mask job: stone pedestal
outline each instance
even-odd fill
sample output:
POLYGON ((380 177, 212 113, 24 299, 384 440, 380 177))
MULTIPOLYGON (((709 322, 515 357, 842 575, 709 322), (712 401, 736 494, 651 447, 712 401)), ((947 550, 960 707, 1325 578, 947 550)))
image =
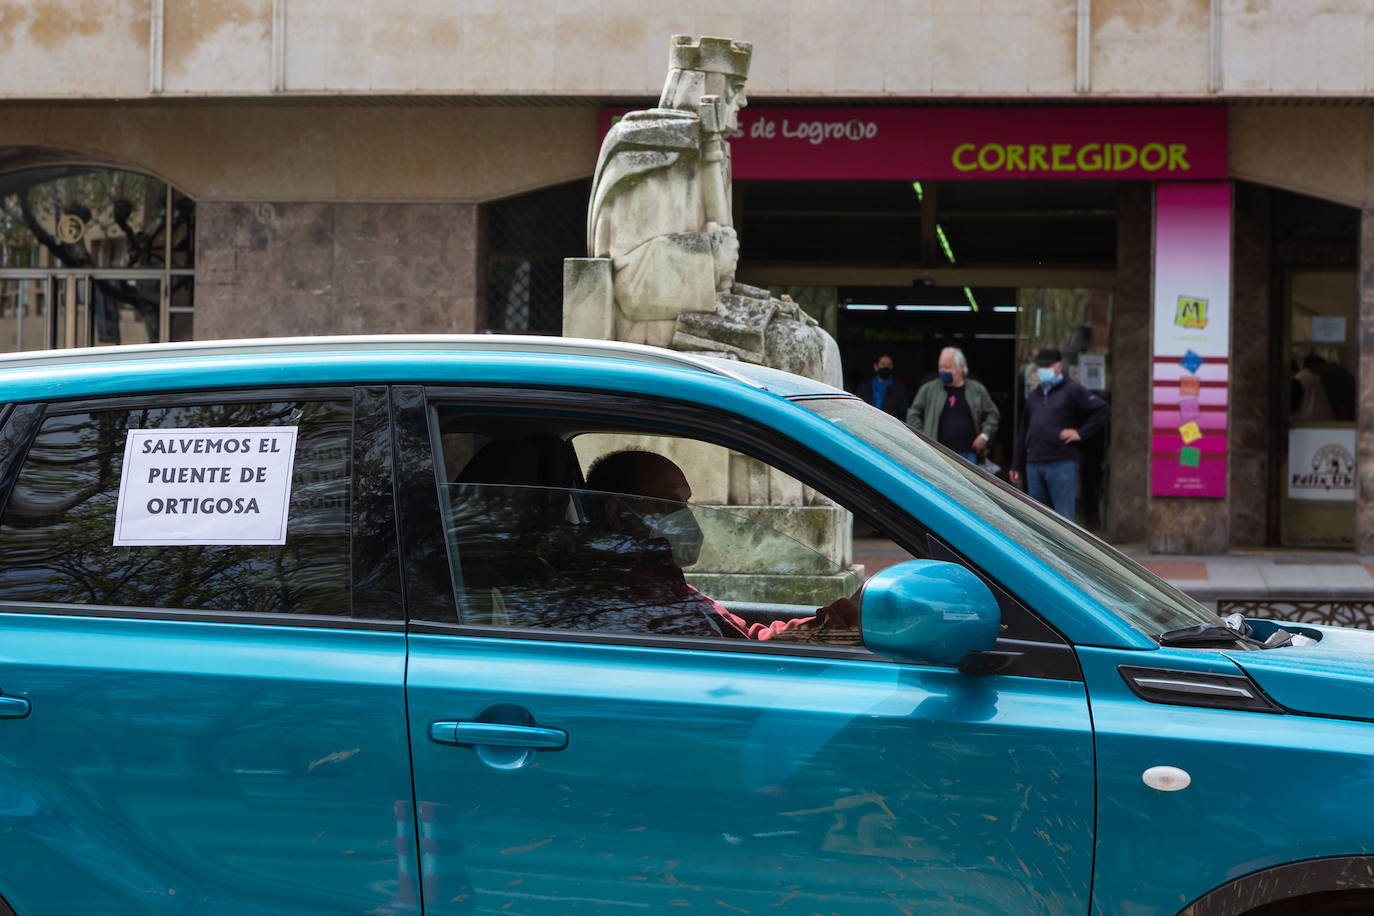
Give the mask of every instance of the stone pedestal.
MULTIPOLYGON (((743 594, 759 594, 760 576, 771 576, 797 594, 798 601, 779 596, 781 603, 808 603, 810 594, 825 594, 843 587, 841 571, 852 563, 852 516, 815 490, 753 458, 711 443, 673 437, 600 434, 578 436, 576 443, 579 460, 586 469, 599 456, 626 449, 648 450, 669 458, 682 469, 692 489, 692 503, 710 510, 699 514, 705 536, 700 559, 688 572, 689 579, 712 596, 752 601, 743 594), (708 581, 723 591, 718 595, 701 583, 708 581)), ((836 593, 817 605, 842 597, 836 593)))
POLYGON ((614 340, 615 314, 612 262, 607 258, 566 258, 564 267, 563 335, 569 337, 614 340))

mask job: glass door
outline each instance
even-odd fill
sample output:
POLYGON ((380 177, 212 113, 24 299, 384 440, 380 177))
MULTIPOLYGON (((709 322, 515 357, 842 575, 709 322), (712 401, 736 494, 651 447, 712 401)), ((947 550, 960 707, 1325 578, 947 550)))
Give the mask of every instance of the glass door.
POLYGON ((40 350, 49 346, 50 287, 46 278, 37 277, 0 278, 0 349, 16 351, 40 350))
MULTIPOLYGON (((50 319, 47 323, 48 345, 57 348, 69 348, 157 342, 163 340, 167 305, 163 300, 163 282, 160 276, 116 277, 98 274, 60 274, 45 279, 52 307, 50 319)), ((9 338, 0 336, 0 344, 7 343, 9 338)))
POLYGON ((89 311, 86 335, 89 346, 150 343, 163 340, 162 328, 164 324, 162 294, 162 277, 134 278, 105 278, 92 276, 87 278, 89 311))
POLYGON ((1324 269, 1306 268, 1290 270, 1285 277, 1285 343, 1288 358, 1286 396, 1287 455, 1279 467, 1283 477, 1280 493, 1283 546, 1353 548, 1356 495, 1355 468, 1357 449, 1356 413, 1358 402, 1358 276, 1353 268, 1324 269))

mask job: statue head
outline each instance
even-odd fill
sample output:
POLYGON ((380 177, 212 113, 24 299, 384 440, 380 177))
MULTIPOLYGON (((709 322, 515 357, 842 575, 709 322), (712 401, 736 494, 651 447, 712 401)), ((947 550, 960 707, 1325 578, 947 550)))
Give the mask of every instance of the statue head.
POLYGON ((658 107, 697 112, 702 95, 717 95, 724 103, 724 129, 733 129, 738 126, 737 111, 747 106, 745 88, 752 52, 752 43, 713 37, 694 38, 687 35, 674 35, 670 43, 670 67, 658 107))

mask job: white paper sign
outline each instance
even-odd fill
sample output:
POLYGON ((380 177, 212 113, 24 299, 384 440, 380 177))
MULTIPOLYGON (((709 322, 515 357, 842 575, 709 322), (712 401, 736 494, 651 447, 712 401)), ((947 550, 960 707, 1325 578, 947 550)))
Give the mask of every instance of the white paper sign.
POLYGON ((1080 381, 1084 387, 1094 391, 1100 391, 1105 390, 1105 354, 1080 354, 1079 359, 1080 381))
POLYGON ((115 524, 113 546, 232 545, 285 545, 297 427, 238 427, 228 428, 133 429, 128 432, 115 524))
POLYGON ((1346 337, 1346 318, 1341 316, 1312 316, 1312 329, 1311 338, 1313 342, 1345 343, 1346 337))
POLYGON ((1355 498, 1355 470, 1356 430, 1352 427, 1321 428, 1317 427, 1294 427, 1289 430, 1288 493, 1290 499, 1352 502, 1355 498))

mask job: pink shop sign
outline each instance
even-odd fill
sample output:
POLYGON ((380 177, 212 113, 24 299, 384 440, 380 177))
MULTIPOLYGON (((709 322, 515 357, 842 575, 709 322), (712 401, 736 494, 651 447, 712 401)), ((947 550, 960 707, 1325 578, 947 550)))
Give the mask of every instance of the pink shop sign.
POLYGON ((1158 184, 1155 189, 1154 301, 1153 316, 1151 494, 1156 497, 1225 498, 1227 489, 1231 238, 1231 189, 1228 182, 1158 184))
MULTIPOLYGON (((740 113, 740 128, 729 134, 734 179, 820 180, 979 180, 1211 180, 1227 178, 1227 115, 1225 106, 1178 106, 962 108, 747 108, 740 113)), ((624 109, 602 109, 598 123, 602 137, 624 109)))

